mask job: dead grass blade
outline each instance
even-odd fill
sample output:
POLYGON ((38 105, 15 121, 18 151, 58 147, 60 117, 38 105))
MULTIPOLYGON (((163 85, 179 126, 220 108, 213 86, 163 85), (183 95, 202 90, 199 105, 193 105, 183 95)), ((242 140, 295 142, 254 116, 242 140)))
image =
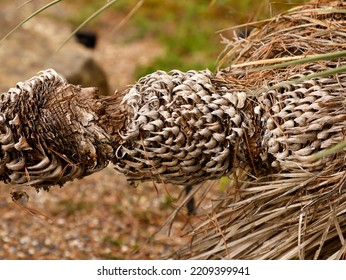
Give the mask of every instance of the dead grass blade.
POLYGON ((139 0, 132 10, 128 13, 124 19, 120 21, 120 23, 113 28, 110 33, 112 34, 114 32, 118 30, 124 26, 133 16, 143 4, 144 2, 144 0, 139 0))
POLYGON ((47 4, 41 8, 39 9, 28 17, 26 18, 22 21, 14 28, 8 33, 0 40, 0 45, 10 36, 23 25, 32 18, 34 17, 43 11, 56 4, 62 1, 60 0, 56 0, 47 4))

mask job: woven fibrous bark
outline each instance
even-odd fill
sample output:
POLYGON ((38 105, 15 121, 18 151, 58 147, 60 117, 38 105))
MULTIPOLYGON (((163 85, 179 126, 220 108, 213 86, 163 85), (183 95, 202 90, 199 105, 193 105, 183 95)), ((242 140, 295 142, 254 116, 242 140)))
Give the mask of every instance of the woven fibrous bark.
POLYGON ((104 123, 117 122, 117 114, 113 118, 106 116, 105 104, 107 103, 107 108, 112 108, 114 102, 107 102, 107 97, 102 101, 98 99, 95 88, 88 88, 84 89, 67 83, 62 77, 53 70, 47 70, 27 81, 18 83, 15 88, 11 88, 8 92, 1 94, 0 115, 0 178, 7 183, 30 185, 40 187, 46 187, 57 184, 61 185, 67 181, 85 176, 105 167, 114 155, 112 144, 112 130, 105 131, 104 123))
MULTIPOLYGON (((184 73, 176 70, 169 73, 158 71, 141 79, 125 93, 122 104, 126 107, 127 117, 127 124, 121 132, 121 136, 124 142, 118 149, 114 161, 116 169, 125 174, 129 180, 148 180, 153 179, 164 183, 185 184, 195 184, 205 180, 218 178, 231 172, 235 144, 243 137, 245 128, 248 134, 254 134, 251 118, 247 113, 249 109, 244 92, 232 92, 224 81, 217 81, 212 73, 208 71, 191 71, 184 73)), ((245 150, 237 151, 242 161, 246 161, 245 150)))

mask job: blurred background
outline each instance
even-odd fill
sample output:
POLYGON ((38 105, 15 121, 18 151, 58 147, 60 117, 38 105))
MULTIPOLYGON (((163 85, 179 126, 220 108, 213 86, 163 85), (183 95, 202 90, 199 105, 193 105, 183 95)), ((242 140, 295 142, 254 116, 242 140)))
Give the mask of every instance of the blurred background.
MULTIPOLYGON (((234 36, 245 37, 250 30, 242 27, 232 28, 237 25, 266 18, 293 7, 301 0, 278 0, 274 2, 266 0, 201 0, 179 1, 157 0, 119 0, 90 21, 65 43, 72 32, 94 13, 111 1, 89 0, 61 1, 36 15, 5 39, 1 40, 22 21, 52 1, 30 0, 0 0, 0 91, 6 91, 18 82, 29 78, 42 69, 53 68, 65 76, 69 82, 86 86, 97 86, 101 94, 108 95, 123 90, 142 76, 156 70, 215 69, 218 56, 223 50, 222 42, 234 36)), ((162 226, 182 200, 181 187, 172 185, 162 186, 151 183, 140 184, 137 188, 130 186, 123 177, 117 175, 111 166, 103 171, 78 181, 67 183, 63 188, 52 187, 50 191, 37 193, 33 188, 20 188, 0 184, 0 259, 156 259, 174 257, 175 250, 188 243, 191 237, 188 233, 200 219, 205 219, 205 208, 222 195, 227 180, 215 182, 204 200, 204 204, 198 205, 197 214, 189 216, 184 208, 176 215, 170 236, 162 226), (30 200, 12 202, 10 193, 14 190, 26 191, 30 200)))

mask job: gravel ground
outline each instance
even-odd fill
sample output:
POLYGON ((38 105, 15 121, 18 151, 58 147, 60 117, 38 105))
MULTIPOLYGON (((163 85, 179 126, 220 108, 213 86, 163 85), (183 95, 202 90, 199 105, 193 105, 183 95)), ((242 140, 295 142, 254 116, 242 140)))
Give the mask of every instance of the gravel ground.
MULTIPOLYGON (((189 223, 197 218, 191 218, 183 212, 176 218, 170 237, 164 230, 160 230, 166 219, 174 209, 174 203, 170 203, 166 191, 162 187, 157 192, 152 184, 145 184, 136 188, 129 186, 124 178, 119 176, 109 167, 99 173, 86 178, 68 183, 61 188, 55 186, 48 192, 41 191, 37 193, 33 188, 18 188, 5 185, 0 185, 0 213, 1 217, 0 232, 0 259, 158 259, 165 258, 188 241, 189 237, 182 237, 184 230, 189 229, 189 223), (12 201, 10 193, 13 189, 25 191, 30 197, 28 202, 12 201)), ((168 186, 170 195, 177 197, 180 191, 176 186, 168 186)))

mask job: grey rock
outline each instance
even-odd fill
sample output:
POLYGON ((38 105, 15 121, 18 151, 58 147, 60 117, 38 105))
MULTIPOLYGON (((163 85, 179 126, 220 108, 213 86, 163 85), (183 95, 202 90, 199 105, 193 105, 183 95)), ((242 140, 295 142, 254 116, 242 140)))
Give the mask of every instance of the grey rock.
MULTIPOLYGON (((24 26, 17 30, 0 45, 0 92, 3 92, 14 86, 18 81, 22 81, 36 74, 38 71, 49 68, 53 68, 65 77, 70 83, 84 86, 85 87, 91 86, 99 88, 99 93, 105 95, 110 93, 106 76, 101 66, 97 64, 93 58, 93 52, 72 39, 57 52, 57 49, 66 37, 70 34, 71 30, 68 26, 60 22, 55 22, 54 20, 41 17, 36 17, 25 23, 24 26)), ((18 18, 7 16, 0 12, 0 39, 19 22, 18 18)))

